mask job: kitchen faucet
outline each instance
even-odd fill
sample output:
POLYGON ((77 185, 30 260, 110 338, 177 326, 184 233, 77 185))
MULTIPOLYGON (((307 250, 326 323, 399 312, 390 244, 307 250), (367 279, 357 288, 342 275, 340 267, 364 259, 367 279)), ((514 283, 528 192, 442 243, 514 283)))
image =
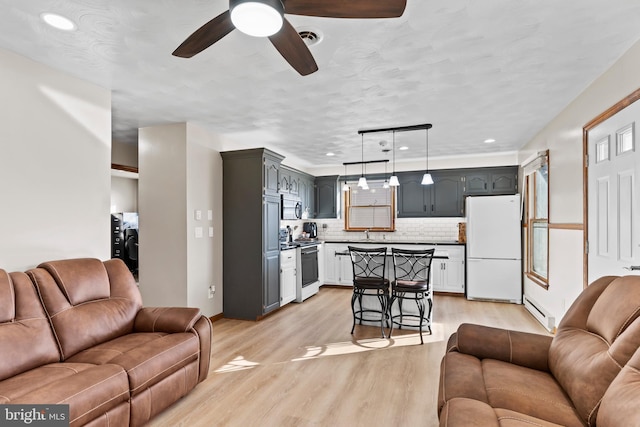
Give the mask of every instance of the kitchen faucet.
POLYGON ((364 232, 366 240, 369 240, 369 231, 371 230, 367 229, 365 230, 364 231, 364 232))

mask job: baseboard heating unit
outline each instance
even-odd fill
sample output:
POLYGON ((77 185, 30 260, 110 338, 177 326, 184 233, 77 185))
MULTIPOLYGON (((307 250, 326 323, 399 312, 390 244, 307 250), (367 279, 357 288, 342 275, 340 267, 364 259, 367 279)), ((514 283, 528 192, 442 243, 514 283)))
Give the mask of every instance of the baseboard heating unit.
POLYGON ((531 299, 525 295, 523 301, 525 308, 551 333, 555 333, 556 327, 555 317, 551 316, 540 304, 531 299))

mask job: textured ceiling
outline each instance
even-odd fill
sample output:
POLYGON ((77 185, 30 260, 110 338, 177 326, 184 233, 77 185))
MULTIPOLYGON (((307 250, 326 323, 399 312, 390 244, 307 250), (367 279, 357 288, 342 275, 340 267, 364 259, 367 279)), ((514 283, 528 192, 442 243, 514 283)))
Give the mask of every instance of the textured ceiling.
MULTIPOLYGON (((170 53, 194 30, 229 7, 227 0, 0 0, 0 46, 113 90, 113 138, 122 141, 137 141, 137 128, 166 123, 190 121, 206 127, 228 142, 227 149, 265 146, 292 158, 303 167, 336 164, 361 159, 359 129, 433 123, 429 136, 431 157, 517 150, 640 38, 640 2, 636 0, 407 0, 407 8, 402 18, 381 20, 350 20, 286 16, 297 29, 315 29, 324 39, 311 49, 320 70, 304 78, 292 70, 267 39, 254 38, 235 31, 192 59, 175 58, 170 53), (38 16, 46 11, 64 14, 76 22, 79 29, 71 34, 47 27, 38 16), (485 138, 496 138, 497 143, 483 144, 485 138), (327 151, 336 153, 335 157, 325 157, 327 151)), ((397 160, 424 158, 424 131, 396 134, 397 146, 408 145, 410 149, 396 154, 397 160)), ((365 159, 381 159, 379 141, 392 139, 388 134, 365 135, 365 159)))

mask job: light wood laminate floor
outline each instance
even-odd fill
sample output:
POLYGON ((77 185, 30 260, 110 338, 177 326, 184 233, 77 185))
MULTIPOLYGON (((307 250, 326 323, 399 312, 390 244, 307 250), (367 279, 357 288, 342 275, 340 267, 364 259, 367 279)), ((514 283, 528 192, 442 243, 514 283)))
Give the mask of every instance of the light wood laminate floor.
POLYGON ((444 353, 447 339, 460 323, 469 322, 545 334, 546 330, 520 305, 471 301, 459 297, 435 296, 432 335, 425 335, 425 343, 421 346, 417 331, 395 330, 392 339, 381 339, 379 326, 357 326, 354 335, 350 334, 352 322, 349 289, 321 288, 320 293, 300 304, 291 303, 260 322, 223 319, 213 323, 213 346, 209 376, 189 394, 152 420, 148 426, 161 427, 187 426, 191 427, 316 426, 438 426, 436 404, 440 361, 444 353))

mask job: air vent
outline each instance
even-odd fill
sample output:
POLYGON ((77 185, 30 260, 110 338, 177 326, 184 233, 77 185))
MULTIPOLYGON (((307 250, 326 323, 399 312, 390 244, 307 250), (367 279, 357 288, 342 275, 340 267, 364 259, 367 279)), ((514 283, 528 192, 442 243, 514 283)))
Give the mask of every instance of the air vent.
POLYGON ((299 30, 298 34, 303 40, 307 46, 312 46, 316 45, 322 41, 322 35, 318 31, 309 29, 305 29, 303 30, 299 30))

